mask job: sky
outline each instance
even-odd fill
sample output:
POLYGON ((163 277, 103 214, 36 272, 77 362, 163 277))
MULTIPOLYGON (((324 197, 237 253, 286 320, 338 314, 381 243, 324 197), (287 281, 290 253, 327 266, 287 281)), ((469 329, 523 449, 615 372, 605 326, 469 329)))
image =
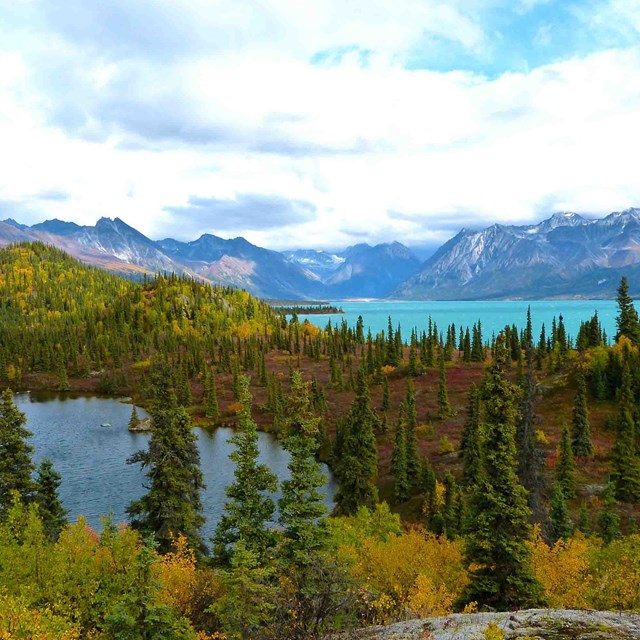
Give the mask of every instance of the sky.
POLYGON ((267 248, 340 248, 358 242, 400 241, 412 247, 436 247, 463 227, 480 228, 493 223, 534 223, 556 212, 570 210, 595 217, 640 204, 640 0, 307 0, 0 0, 0 217, 30 224, 54 217, 92 225, 99 217, 118 217, 154 239, 170 237, 188 241, 206 232, 227 238, 241 235, 267 248))

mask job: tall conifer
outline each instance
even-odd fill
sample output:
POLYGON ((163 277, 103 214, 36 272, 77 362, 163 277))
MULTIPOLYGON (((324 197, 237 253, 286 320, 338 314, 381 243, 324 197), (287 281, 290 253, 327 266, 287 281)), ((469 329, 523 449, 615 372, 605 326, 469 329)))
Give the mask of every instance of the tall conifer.
POLYGON ((584 376, 580 375, 578 381, 578 388, 574 403, 573 412, 572 447, 575 456, 583 457, 592 455, 593 451, 587 404, 587 395, 586 382, 584 376))
POLYGON ((526 491, 519 482, 516 472, 515 428, 517 389, 506 379, 505 370, 507 354, 502 333, 496 342, 492 363, 488 370, 483 383, 485 446, 483 450, 482 472, 471 491, 468 527, 465 549, 466 560, 471 565, 470 581, 458 603, 460 607, 472 601, 500 609, 528 608, 539 605, 543 599, 541 586, 535 577, 531 563, 531 552, 527 543, 531 530, 528 520, 530 512, 526 499, 526 491))
POLYGON ((276 478, 266 465, 258 463, 258 441, 257 426, 251 415, 252 398, 249 389, 249 379, 243 375, 238 376, 238 391, 242 408, 239 415, 239 424, 238 431, 229 441, 235 448, 229 455, 230 460, 235 463, 234 480, 226 489, 227 498, 222 516, 212 539, 214 557, 217 563, 224 565, 230 564, 236 550, 239 546, 255 555, 261 560, 265 558, 267 550, 274 544, 275 537, 270 525, 275 509, 274 500, 266 493, 275 492, 277 485, 276 478))
POLYGON ((204 523, 202 512, 201 490, 205 489, 196 437, 192 430, 191 420, 184 407, 178 406, 176 396, 170 380, 169 372, 165 369, 156 374, 153 389, 154 402, 150 411, 152 426, 148 449, 137 452, 126 461, 131 464, 140 462, 150 483, 147 493, 139 499, 132 502, 127 510, 132 519, 132 526, 147 535, 153 533, 161 551, 166 552, 171 548, 174 535, 184 534, 193 549, 200 551, 205 550, 199 529, 204 523))
POLYGON ((560 486, 566 499, 568 500, 576 496, 576 468, 568 426, 565 424, 563 427, 555 473, 555 477, 556 481, 560 486))
POLYGON ((26 501, 32 499, 35 488, 32 478, 34 467, 32 460, 33 447, 27 441, 33 434, 25 428, 26 418, 24 414, 18 410, 13 401, 13 392, 9 389, 5 389, 0 400, 0 517, 11 504, 11 491, 17 491, 21 498, 26 501))
POLYGON ((371 409, 369 391, 363 371, 359 369, 356 386, 356 395, 342 429, 340 446, 337 450, 338 454, 334 464, 339 486, 335 499, 339 513, 346 515, 353 515, 360 506, 373 507, 377 500, 377 492, 376 485, 378 462, 377 444, 374 432, 375 417, 371 409))

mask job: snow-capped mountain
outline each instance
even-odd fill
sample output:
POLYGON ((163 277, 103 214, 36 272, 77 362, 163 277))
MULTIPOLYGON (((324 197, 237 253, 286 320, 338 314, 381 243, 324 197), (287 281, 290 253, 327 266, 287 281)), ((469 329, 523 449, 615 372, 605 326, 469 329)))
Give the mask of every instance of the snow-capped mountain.
POLYGON ((598 220, 589 220, 570 212, 558 213, 536 225, 519 226, 495 225, 481 231, 463 230, 441 247, 416 273, 396 289, 394 297, 409 299, 444 299, 537 298, 562 296, 589 297, 612 297, 622 274, 640 274, 640 209, 629 209, 598 220))
POLYGON ((326 252, 321 250, 307 249, 302 249, 293 251, 286 251, 282 254, 291 262, 298 265, 312 274, 319 280, 322 281, 329 276, 341 265, 345 262, 345 258, 339 255, 326 252))
POLYGON ((0 246, 25 241, 40 241, 57 246, 87 263, 133 277, 141 277, 143 273, 168 272, 186 273, 212 282, 245 288, 251 293, 265 298, 294 300, 359 298, 460 299, 579 297, 613 297, 622 274, 628 275, 632 292, 640 295, 640 209, 627 209, 594 221, 570 212, 557 213, 536 225, 494 225, 480 231, 463 229, 422 264, 410 249, 397 242, 375 245, 357 244, 341 252, 302 250, 281 253, 256 246, 241 237, 227 240, 207 233, 190 243, 169 239, 153 241, 120 219, 101 218, 93 227, 58 220, 51 220, 28 226, 9 219, 0 222, 0 246))

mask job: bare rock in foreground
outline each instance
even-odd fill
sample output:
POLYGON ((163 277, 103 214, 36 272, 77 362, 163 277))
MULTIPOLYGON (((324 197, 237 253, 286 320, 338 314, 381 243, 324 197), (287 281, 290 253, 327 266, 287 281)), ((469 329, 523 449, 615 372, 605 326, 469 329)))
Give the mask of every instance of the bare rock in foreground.
POLYGON ((355 631, 347 635, 339 636, 343 640, 349 639, 370 640, 484 640, 484 632, 491 622, 505 632, 504 640, 617 640, 640 640, 640 615, 608 612, 567 610, 535 609, 515 612, 493 613, 457 614, 444 617, 409 621, 386 626, 372 627, 355 631))

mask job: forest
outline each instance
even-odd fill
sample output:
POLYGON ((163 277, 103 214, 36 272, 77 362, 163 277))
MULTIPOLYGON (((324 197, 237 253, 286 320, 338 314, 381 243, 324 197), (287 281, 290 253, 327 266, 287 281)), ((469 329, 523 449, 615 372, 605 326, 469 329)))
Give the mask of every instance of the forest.
POLYGON ((640 323, 624 277, 619 285, 617 335, 607 337, 596 315, 584 321, 577 335, 568 337, 561 315, 534 337, 529 313, 520 327, 506 326, 498 335, 484 336, 480 320, 471 327, 437 326, 430 319, 424 329, 395 327, 390 317, 387 332, 366 335, 363 324, 320 327, 276 314, 269 306, 236 289, 212 287, 188 278, 160 274, 137 284, 86 266, 43 244, 21 244, 0 251, 0 435, 0 638, 105 639, 315 638, 365 625, 460 612, 548 607, 634 611, 640 609, 640 411, 640 323), (145 470, 147 494, 130 505, 128 526, 105 519, 100 533, 81 520, 70 524, 56 492, 61 478, 47 460, 35 468, 24 416, 14 407, 11 389, 41 389, 129 395, 152 414, 149 446, 129 460, 145 470), (210 427, 234 425, 235 476, 227 488, 224 514, 211 541, 202 539, 202 475, 192 424, 210 427), (290 479, 282 483, 275 522, 275 475, 257 460, 257 430, 276 432, 290 455, 290 479), (319 490, 324 481, 317 461, 327 461, 339 482, 334 511, 327 514, 319 490))

